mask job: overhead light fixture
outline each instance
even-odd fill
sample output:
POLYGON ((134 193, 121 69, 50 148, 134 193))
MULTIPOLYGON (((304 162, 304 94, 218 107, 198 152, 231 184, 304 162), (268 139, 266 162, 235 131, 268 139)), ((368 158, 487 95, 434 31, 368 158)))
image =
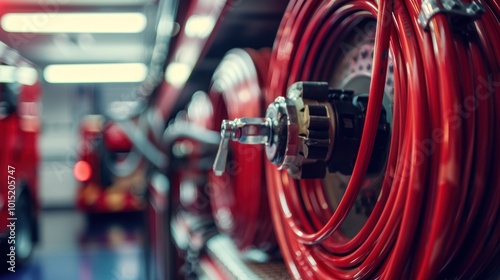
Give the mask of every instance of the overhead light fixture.
POLYGON ((35 69, 30 67, 22 66, 23 67, 18 67, 17 72, 17 80, 20 84, 27 85, 34 85, 38 80, 38 73, 35 69))
POLYGON ((20 67, 7 65, 0 65, 0 83, 14 83, 16 82, 23 85, 32 85, 36 83, 38 79, 38 75, 37 70, 31 67, 23 66, 20 67))
POLYGON ((18 67, 7 65, 0 65, 0 83, 12 83, 16 81, 16 68, 18 67))
POLYGON ((191 66, 185 63, 177 62, 171 62, 167 67, 165 73, 165 79, 172 85, 177 87, 181 87, 188 79, 190 75, 192 70, 191 66))
POLYGON ((194 37, 203 38, 208 37, 211 33, 214 27, 216 22, 212 15, 192 15, 186 22, 185 30, 185 34, 189 37, 194 37))
POLYGON ((138 33, 143 32, 147 24, 147 19, 145 15, 141 13, 8 13, 3 16, 1 20, 1 25, 2 29, 8 32, 31 33, 138 33))
POLYGON ((139 63, 118 63, 114 64, 69 64, 49 65, 44 70, 44 79, 50 83, 108 83, 131 82, 142 82, 146 78, 147 72, 147 68, 145 64, 139 63))

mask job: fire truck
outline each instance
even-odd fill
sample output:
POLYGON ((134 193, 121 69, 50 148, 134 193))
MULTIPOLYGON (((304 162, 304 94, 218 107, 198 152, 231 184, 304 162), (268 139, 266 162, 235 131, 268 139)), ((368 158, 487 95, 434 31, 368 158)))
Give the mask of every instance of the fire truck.
POLYGON ((0 169, 2 173, 0 184, 0 252, 2 260, 2 267, 6 261, 18 266, 24 264, 28 260, 39 237, 38 216, 40 206, 38 190, 38 168, 39 160, 38 141, 40 130, 40 99, 41 91, 37 69, 30 63, 13 50, 0 42, 0 169))

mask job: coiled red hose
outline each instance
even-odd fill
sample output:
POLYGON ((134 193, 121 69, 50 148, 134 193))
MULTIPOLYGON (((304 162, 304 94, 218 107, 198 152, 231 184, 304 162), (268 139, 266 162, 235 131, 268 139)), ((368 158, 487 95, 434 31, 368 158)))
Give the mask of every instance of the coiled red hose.
MULTIPOLYGON (((209 184, 209 190, 213 214, 219 229, 231 236, 240 250, 245 251, 253 249, 257 249, 271 254, 278 250, 269 213, 268 200, 265 184, 264 169, 264 160, 262 147, 242 145, 238 143, 231 143, 230 149, 232 156, 228 161, 226 171, 220 178, 210 173, 209 184)), ((234 49, 225 55, 214 74, 209 95, 212 101, 214 110, 213 127, 208 128, 219 131, 222 119, 233 119, 243 117, 259 117, 263 114, 264 88, 271 53, 270 49, 263 49, 258 51, 250 49, 234 49)))
POLYGON ((268 163, 266 167, 270 202, 276 232, 282 253, 293 277, 304 279, 340 279, 363 278, 405 279, 461 278, 468 279, 486 275, 486 268, 494 268, 500 249, 500 146, 500 96, 499 4, 494 1, 485 1, 486 12, 478 19, 467 24, 467 19, 452 24, 446 14, 437 14, 430 20, 428 32, 417 22, 421 1, 354 0, 350 1, 309 1, 297 0, 290 3, 283 19, 271 59, 268 87, 267 102, 285 93, 288 86, 297 81, 330 80, 332 72, 345 50, 343 44, 348 36, 369 34, 375 26, 360 22, 376 21, 372 72, 366 120, 354 170, 340 203, 334 210, 327 194, 328 183, 322 180, 294 180, 268 163), (392 63, 394 84, 392 133, 385 171, 376 203, 362 228, 352 238, 343 233, 341 227, 359 195, 365 181, 384 95, 389 59, 392 63))

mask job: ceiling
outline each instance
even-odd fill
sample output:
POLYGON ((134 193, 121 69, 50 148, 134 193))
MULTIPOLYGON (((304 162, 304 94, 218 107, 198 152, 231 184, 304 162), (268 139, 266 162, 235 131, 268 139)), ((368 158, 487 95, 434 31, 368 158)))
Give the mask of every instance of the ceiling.
POLYGON ((49 64, 96 63, 149 62, 155 38, 155 27, 158 9, 158 0, 1 0, 0 9, 0 17, 7 13, 24 12, 133 12, 140 12, 145 14, 147 18, 147 24, 144 32, 131 34, 72 34, 63 33, 55 34, 9 33, 0 28, 0 41, 4 42, 17 50, 26 58, 42 68, 49 64))

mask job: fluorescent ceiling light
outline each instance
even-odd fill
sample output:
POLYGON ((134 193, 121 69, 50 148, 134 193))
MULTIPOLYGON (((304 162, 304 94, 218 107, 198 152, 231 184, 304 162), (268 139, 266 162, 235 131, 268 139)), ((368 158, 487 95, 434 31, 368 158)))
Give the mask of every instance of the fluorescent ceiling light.
POLYGON ((33 68, 24 66, 20 67, 13 66, 7 65, 0 65, 0 83, 12 83, 16 82, 25 85, 32 85, 36 83, 38 79, 38 75, 37 71, 33 68))
POLYGON ((38 78, 38 74, 36 69, 29 67, 22 66, 24 67, 18 67, 17 72, 17 80, 20 84, 27 85, 33 85, 37 82, 38 78))
POLYGON ((212 31, 215 25, 215 20, 213 16, 207 15, 192 15, 186 22, 185 30, 185 34, 189 37, 196 37, 203 38, 208 37, 212 31))
POLYGON ((181 87, 188 79, 191 73, 192 68, 187 64, 185 63, 176 62, 172 62, 167 66, 165 74, 165 78, 168 82, 174 86, 179 87, 181 87))
POLYGON ((47 82, 52 83, 104 83, 127 82, 142 82, 146 78, 147 72, 147 66, 141 63, 119 63, 115 64, 69 64, 49 65, 44 70, 44 77, 47 82))
POLYGON ((16 71, 16 67, 14 66, 4 65, 0 65, 0 82, 3 83, 12 83, 16 81, 15 75, 16 71))
POLYGON ((8 32, 33 33, 139 33, 145 30, 147 19, 145 15, 141 13, 8 13, 3 16, 1 20, 1 25, 4 30, 8 32))

